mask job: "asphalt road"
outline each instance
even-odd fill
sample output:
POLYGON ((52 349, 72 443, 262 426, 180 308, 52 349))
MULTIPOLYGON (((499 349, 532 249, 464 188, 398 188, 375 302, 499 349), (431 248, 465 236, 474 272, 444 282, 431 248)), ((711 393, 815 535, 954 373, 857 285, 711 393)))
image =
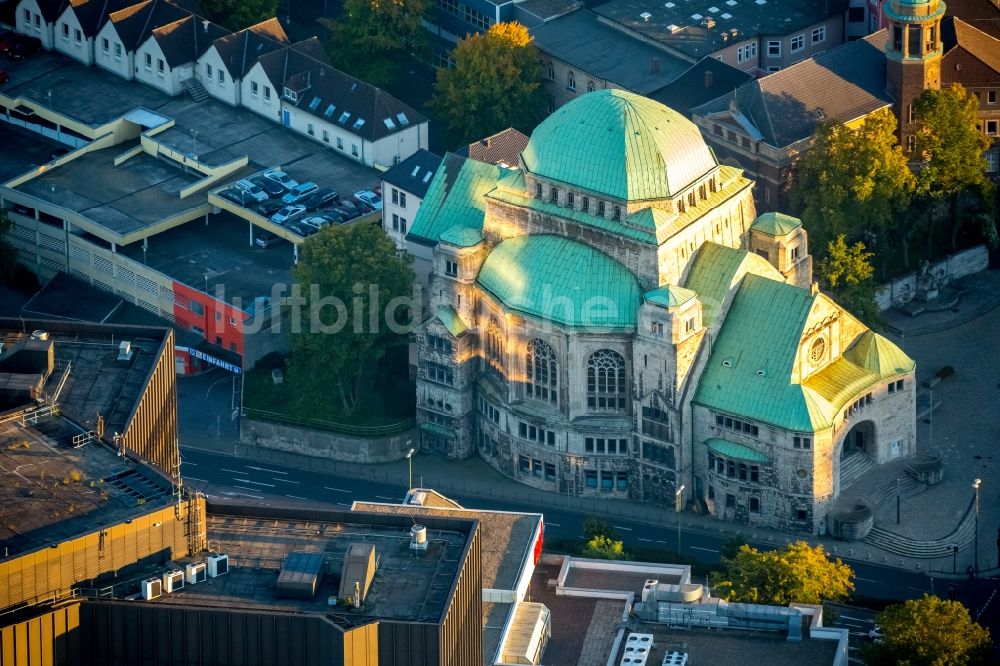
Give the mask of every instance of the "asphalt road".
MULTIPOLYGON (((401 502, 407 489, 402 485, 378 483, 360 479, 315 473, 268 463, 259 463, 199 449, 184 448, 182 472, 187 483, 198 488, 211 497, 222 499, 256 501, 317 501, 349 509, 353 501, 401 502)), ((855 572, 856 595, 877 599, 902 599, 919 597, 924 593, 946 593, 949 581, 934 579, 926 575, 881 566, 862 561, 849 561, 855 572)), ((626 546, 677 550, 677 531, 616 518, 613 525, 626 546)), ((718 563, 725 537, 682 530, 681 541, 682 553, 707 564, 718 563)), ((545 510, 546 539, 572 538, 582 538, 585 514, 556 510, 545 510)), ((485 498, 448 494, 467 508, 516 510, 537 513, 538 507, 496 501, 485 498)))

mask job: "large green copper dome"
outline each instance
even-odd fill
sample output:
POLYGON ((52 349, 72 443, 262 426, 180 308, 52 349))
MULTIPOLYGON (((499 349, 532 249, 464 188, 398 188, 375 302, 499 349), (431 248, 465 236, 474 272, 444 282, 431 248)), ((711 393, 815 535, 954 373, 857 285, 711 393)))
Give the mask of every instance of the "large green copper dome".
POLYGON ((677 112, 651 99, 619 90, 604 90, 582 95, 554 112, 535 129, 522 155, 525 167, 533 174, 619 199, 633 201, 668 198, 675 195, 716 166, 717 161, 694 124, 677 112))

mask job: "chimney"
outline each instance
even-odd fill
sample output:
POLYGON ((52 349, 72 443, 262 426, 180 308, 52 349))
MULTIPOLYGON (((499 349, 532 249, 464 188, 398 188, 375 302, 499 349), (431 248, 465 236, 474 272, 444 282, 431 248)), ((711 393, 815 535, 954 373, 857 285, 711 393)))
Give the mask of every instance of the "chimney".
POLYGON ((712 87, 714 75, 711 70, 707 70, 704 74, 704 86, 707 90, 712 87))
POLYGON ((651 73, 660 73, 660 59, 656 57, 651 59, 650 69, 651 73))
POLYGON ((202 21, 203 29, 207 35, 210 23, 210 21, 206 19, 202 21))

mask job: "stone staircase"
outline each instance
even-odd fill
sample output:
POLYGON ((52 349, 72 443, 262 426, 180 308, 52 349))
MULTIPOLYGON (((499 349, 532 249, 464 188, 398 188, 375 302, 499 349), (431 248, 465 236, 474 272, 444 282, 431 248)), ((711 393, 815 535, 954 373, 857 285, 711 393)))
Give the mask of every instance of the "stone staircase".
POLYGON ((869 471, 875 468, 875 464, 870 457, 861 453, 857 453, 841 461, 840 474, 840 490, 842 492, 869 471))
POLYGON ((895 478, 888 478, 880 484, 868 490, 865 494, 866 498, 877 513, 885 505, 894 501, 898 491, 899 496, 904 499, 918 495, 927 489, 927 485, 919 481, 911 473, 904 473, 899 478, 898 485, 895 478))
POLYGON ((975 539, 975 509, 971 503, 962 520, 953 532, 944 538, 929 540, 919 540, 904 536, 879 527, 873 527, 863 541, 867 543, 898 555, 917 558, 942 558, 952 555, 955 544, 961 550, 969 546, 975 539))
POLYGON ((195 101, 200 103, 209 98, 209 95, 201 83, 201 82, 193 77, 190 77, 181 81, 182 86, 184 89, 195 101))

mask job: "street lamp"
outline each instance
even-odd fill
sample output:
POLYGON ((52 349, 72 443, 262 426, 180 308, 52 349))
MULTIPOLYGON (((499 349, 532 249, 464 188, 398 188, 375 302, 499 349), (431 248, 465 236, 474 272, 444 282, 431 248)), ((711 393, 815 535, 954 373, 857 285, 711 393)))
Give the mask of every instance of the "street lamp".
POLYGON ((681 506, 683 493, 685 489, 685 485, 682 484, 675 492, 675 511, 677 514, 677 532, 678 558, 681 554, 682 527, 681 526, 681 506))
MULTIPOLYGON (((415 452, 415 448, 410 448, 406 454, 406 459, 408 460, 409 474, 409 483, 408 490, 412 490, 413 486, 412 481, 412 457, 415 452)), ((407 440, 407 445, 411 444, 412 440, 407 440)))
POLYGON ((974 568, 973 577, 974 579, 978 577, 979 562, 978 559, 978 541, 979 519, 979 490, 981 483, 981 479, 976 478, 972 484, 975 494, 975 521, 974 568))

